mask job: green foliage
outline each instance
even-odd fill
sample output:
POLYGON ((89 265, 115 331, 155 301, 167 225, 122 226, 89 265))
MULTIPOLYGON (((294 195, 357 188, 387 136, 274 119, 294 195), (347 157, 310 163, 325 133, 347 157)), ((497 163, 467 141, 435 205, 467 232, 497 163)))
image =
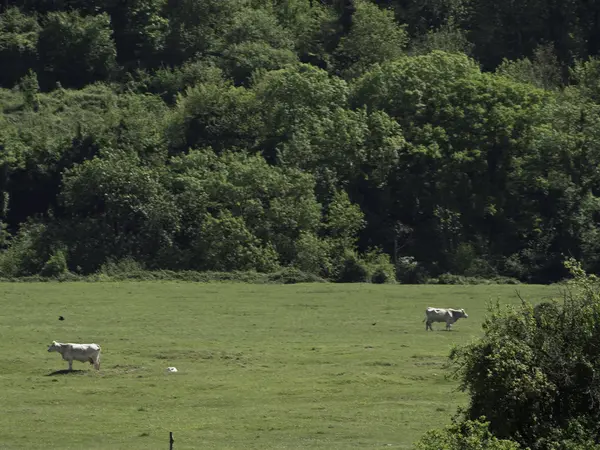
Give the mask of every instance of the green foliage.
POLYGON ((127 88, 135 92, 158 94, 167 103, 171 105, 176 103, 178 98, 178 94, 184 94, 186 89, 198 84, 215 84, 217 85, 226 83, 222 71, 211 62, 204 60, 191 60, 180 66, 172 68, 164 67, 152 72, 145 70, 139 70, 132 74, 131 78, 127 84, 127 88))
POLYGON ((24 105, 32 110, 37 111, 39 107, 39 90, 40 90, 37 76, 35 72, 29 70, 28 74, 21 79, 19 83, 19 87, 23 95, 24 101, 24 105))
POLYGON ((330 242, 326 239, 321 238, 315 234, 305 231, 301 231, 298 238, 295 243, 296 254, 294 264, 297 268, 305 272, 323 276, 327 276, 331 274, 332 266, 332 262, 330 256, 330 242))
POLYGON ((197 240, 192 243, 192 250, 198 259, 199 268, 204 270, 227 271, 240 270, 244 271, 253 270, 260 272, 271 272, 278 268, 278 255, 272 245, 263 246, 257 237, 250 232, 245 225, 244 220, 240 217, 235 217, 228 211, 222 211, 217 218, 207 214, 203 219, 197 240))
POLYGON ((68 271, 66 252, 64 249, 57 249, 44 264, 39 274, 46 277, 56 278, 64 274, 68 271))
POLYGON ((99 267, 98 274, 107 279, 135 278, 140 276, 145 272, 142 264, 130 257, 125 257, 117 261, 110 258, 99 267))
POLYGON ((172 64, 179 65, 191 58, 211 54, 222 50, 224 43, 224 39, 243 3, 238 0, 185 0, 176 2, 168 1, 167 18, 169 22, 169 31, 166 42, 166 50, 168 61, 172 64))
MULTIPOLYGON (((182 225, 178 240, 185 249, 192 242, 203 242, 202 246, 227 246, 227 242, 214 242, 200 232, 200 225, 206 220, 212 220, 211 233, 225 233, 219 229, 227 224, 239 232, 240 245, 251 245, 251 253, 255 251, 266 252, 260 259, 260 265, 266 272, 277 265, 277 260, 286 265, 296 261, 298 252, 307 250, 303 243, 295 244, 302 237, 314 236, 322 226, 322 212, 314 193, 314 177, 295 169, 270 166, 261 156, 230 152, 218 156, 211 150, 190 151, 187 156, 173 158, 171 188, 182 214, 182 225), (214 223, 214 216, 225 213, 222 224, 214 223)), ((309 269, 308 265, 312 263, 327 265, 328 255, 323 251, 318 257, 323 259, 317 263, 313 258, 311 263, 305 255, 301 257, 304 270, 316 269, 314 265, 309 269)), ((246 264, 227 256, 231 260, 227 265, 246 264)), ((197 268, 194 262, 196 258, 189 255, 191 267, 197 268)), ((209 257, 204 264, 223 264, 218 261, 211 261, 209 257)), ((224 248, 216 252, 224 257, 227 250, 224 248)), ((325 243, 318 243, 324 249, 329 249, 325 243)), ((191 250, 194 255, 201 250, 191 250)), ((228 240, 226 233, 222 238, 228 240)))
POLYGON ((228 84, 205 83, 187 89, 184 95, 179 96, 170 127, 170 135, 171 145, 174 149, 182 151, 192 148, 210 147, 219 152, 229 148, 236 147, 250 150, 256 140, 258 130, 261 124, 259 117, 254 94, 242 87, 235 87, 228 84))
POLYGON ((573 83, 580 92, 595 103, 600 103, 600 59, 596 57, 591 57, 584 61, 576 61, 573 67, 569 70, 571 79, 573 83))
POLYGON ((359 258, 357 254, 353 252, 346 252, 343 256, 336 281, 342 283, 362 283, 369 282, 369 268, 367 264, 359 258))
POLYGON ((355 236, 364 227, 364 215, 358 205, 352 203, 345 191, 335 191, 328 207, 327 216, 327 229, 328 235, 345 246, 352 245, 355 241, 355 236))
POLYGON ((489 424, 483 417, 476 420, 470 420, 462 422, 455 422, 441 430, 432 430, 426 433, 416 444, 414 448, 417 450, 518 450, 522 448, 519 444, 513 441, 504 439, 499 439, 489 432, 489 424))
POLYGON ((73 219, 64 230, 63 242, 68 243, 71 253, 69 258, 71 265, 82 267, 85 272, 94 271, 110 257, 119 259, 128 256, 139 258, 144 261, 152 261, 164 246, 169 246, 174 232, 178 229, 179 223, 178 213, 171 195, 161 182, 161 173, 149 167, 142 165, 137 155, 126 154, 115 150, 102 157, 96 157, 65 171, 63 177, 63 186, 60 198, 66 213, 73 219))
POLYGON ((457 26, 455 23, 450 22, 441 26, 434 30, 428 30, 425 35, 421 36, 411 44, 411 54, 425 54, 436 50, 440 50, 449 53, 455 53, 471 55, 474 45, 468 41, 467 35, 466 31, 457 26))
POLYGON ((396 283, 396 271, 394 265, 390 260, 390 256, 378 249, 372 249, 364 254, 363 259, 364 263, 367 265, 369 273, 369 280, 373 283, 377 284, 392 283, 396 283))
POLYGON ((396 278, 400 283, 407 284, 420 284, 425 282, 429 275, 423 266, 411 256, 404 256, 397 259, 396 266, 396 278))
POLYGON ((125 67, 155 67, 167 50, 167 40, 169 33, 169 19, 164 15, 169 0, 130 0, 125 3, 117 3, 107 8, 111 16, 111 22, 114 33, 114 37, 118 50, 118 59, 125 67))
POLYGON ((8 278, 12 277, 33 275, 39 273, 48 257, 49 253, 47 238, 47 229, 45 225, 29 221, 21 225, 17 234, 8 242, 8 247, 0 252, 0 275, 8 278))
POLYGON ((589 445, 590 436, 598 436, 598 414, 593 405, 600 399, 600 392, 592 374, 600 368, 600 359, 594 343, 598 338, 597 320, 600 315, 600 284, 595 276, 586 274, 576 261, 570 259, 564 264, 574 278, 569 283, 570 289, 564 293, 564 303, 553 302, 536 306, 524 301, 520 307, 502 308, 498 305, 490 308, 490 315, 483 324, 484 337, 479 341, 452 350, 451 359, 456 365, 456 374, 461 381, 461 387, 469 393, 470 402, 465 414, 467 418, 473 419, 484 415, 490 423, 490 430, 496 437, 512 439, 533 449, 550 448, 574 448, 589 445), (579 433, 580 429, 586 429, 586 434, 579 433))
POLYGON ((512 79, 518 82, 529 83, 537 87, 545 89, 553 89, 561 86, 562 80, 561 67, 552 49, 548 46, 539 46, 534 52, 533 60, 526 58, 514 61, 509 61, 505 59, 496 69, 496 73, 512 79))
POLYGON ((107 80, 112 74, 116 67, 116 47, 111 35, 110 17, 106 14, 101 14, 94 16, 82 16, 78 11, 49 13, 39 34, 38 51, 40 64, 44 73, 44 84, 46 88, 54 87, 55 83, 59 81, 62 85, 80 88, 95 81, 107 80))
MULTIPOLYGON (((485 0, 355 0, 241 0, 5 1, 0 13, 0 123, 0 190, 3 194, 1 219, 12 236, 28 218, 43 216, 49 232, 65 245, 70 269, 90 273, 107 260, 131 256, 150 269, 188 270, 221 265, 201 259, 206 244, 198 233, 215 220, 209 232, 222 237, 221 226, 248 238, 250 267, 290 266, 336 280, 348 253, 378 246, 396 262, 396 277, 405 282, 423 282, 426 276, 450 273, 468 283, 514 277, 527 282, 551 282, 566 276, 561 255, 574 255, 591 272, 600 272, 600 183, 598 141, 600 137, 598 70, 600 8, 592 1, 543 2, 527 0, 515 5, 485 0), (199 157, 192 149, 209 149, 216 155, 199 157), (413 262, 397 263, 399 254, 415 257, 413 262), (126 184, 140 184, 137 192, 126 184)), ((228 268, 242 245, 213 250, 228 268)), ((50 250, 43 248, 38 269, 48 260, 50 250)), ((385 269, 377 270, 377 280, 389 279, 385 269)))
POLYGON ((267 281, 273 283, 289 284, 306 283, 325 282, 325 280, 311 273, 304 272, 296 268, 291 267, 287 267, 279 271, 268 275, 267 281))
POLYGON ((21 78, 27 74, 29 70, 35 69, 37 64, 37 46, 39 33, 41 28, 36 17, 32 15, 27 15, 23 13, 16 7, 10 6, 3 11, 0 15, 0 66, 2 69, 0 72, 0 86, 8 88, 13 86, 21 78))
POLYGON ((352 25, 347 36, 343 36, 335 53, 339 61, 338 65, 342 74, 347 77, 355 77, 361 75, 372 65, 376 63, 381 63, 395 59, 402 55, 403 49, 409 40, 405 28, 395 23, 392 11, 381 9, 376 5, 366 0, 356 0, 353 4, 355 11, 352 17, 352 25))
POLYGON ((264 42, 243 42, 245 43, 235 44, 231 46, 224 51, 224 57, 221 66, 226 74, 230 77, 238 84, 248 84, 251 78, 253 73, 263 70, 268 71, 283 68, 289 65, 293 65, 298 62, 298 58, 292 50, 275 48, 264 42))

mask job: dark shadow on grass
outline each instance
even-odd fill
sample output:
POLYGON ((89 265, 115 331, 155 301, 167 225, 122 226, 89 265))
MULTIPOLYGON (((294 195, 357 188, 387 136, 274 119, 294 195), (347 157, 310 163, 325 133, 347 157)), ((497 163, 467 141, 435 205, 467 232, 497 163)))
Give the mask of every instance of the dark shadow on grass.
POLYGON ((47 376, 67 375, 72 374, 81 374, 86 372, 88 371, 76 369, 69 371, 68 369, 65 369, 61 370, 55 371, 46 375, 47 376))

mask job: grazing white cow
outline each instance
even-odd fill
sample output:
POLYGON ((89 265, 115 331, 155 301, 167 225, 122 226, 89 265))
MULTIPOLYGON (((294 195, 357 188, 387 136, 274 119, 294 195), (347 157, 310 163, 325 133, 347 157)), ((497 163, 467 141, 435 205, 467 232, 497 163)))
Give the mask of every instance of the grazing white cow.
POLYGON ((47 352, 51 352, 55 351, 61 354, 63 360, 68 361, 69 365, 69 371, 72 371, 73 360, 84 362, 88 362, 93 365, 98 371, 100 368, 100 355, 101 349, 100 345, 94 343, 90 344, 61 343, 54 340, 49 347, 47 352))
POLYGON ((431 324, 434 322, 446 322, 446 330, 450 330, 452 324, 461 318, 468 318, 468 316, 464 309, 460 309, 460 310, 448 308, 446 309, 442 308, 438 308, 428 307, 426 310, 426 315, 424 321, 426 324, 426 332, 429 328, 433 331, 431 324))

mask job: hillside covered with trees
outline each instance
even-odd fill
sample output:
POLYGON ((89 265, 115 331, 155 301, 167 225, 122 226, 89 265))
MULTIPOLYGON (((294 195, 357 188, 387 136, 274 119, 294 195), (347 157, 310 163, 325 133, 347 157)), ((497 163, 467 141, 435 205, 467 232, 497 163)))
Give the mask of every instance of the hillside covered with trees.
POLYGON ((600 274, 600 4, 585 1, 395 0, 3 0, 0 13, 0 276, 9 277, 61 272, 92 274, 108 263, 131 259, 148 269, 273 272, 288 266, 335 281, 360 281, 370 277, 415 282, 447 273, 483 277, 506 276, 529 282, 553 282, 567 275, 562 261, 569 255, 581 261, 585 270, 600 274))

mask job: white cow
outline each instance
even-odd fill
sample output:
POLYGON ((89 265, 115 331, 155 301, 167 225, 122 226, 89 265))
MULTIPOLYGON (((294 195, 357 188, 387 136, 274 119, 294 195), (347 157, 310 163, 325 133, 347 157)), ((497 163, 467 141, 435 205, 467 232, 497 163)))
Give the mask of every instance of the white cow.
POLYGON ((84 362, 88 362, 94 365, 96 370, 100 370, 100 355, 101 349, 100 345, 94 343, 90 344, 61 343, 54 340, 49 347, 47 352, 51 352, 55 351, 61 354, 63 360, 68 361, 69 365, 69 371, 72 371, 73 360, 84 362))
POLYGON ((426 310, 426 315, 424 321, 426 324, 426 332, 429 328, 433 331, 431 324, 434 322, 446 322, 446 330, 450 330, 452 324, 462 317, 468 318, 468 316, 464 309, 460 309, 460 310, 448 308, 446 309, 442 308, 438 308, 428 307, 426 310))

